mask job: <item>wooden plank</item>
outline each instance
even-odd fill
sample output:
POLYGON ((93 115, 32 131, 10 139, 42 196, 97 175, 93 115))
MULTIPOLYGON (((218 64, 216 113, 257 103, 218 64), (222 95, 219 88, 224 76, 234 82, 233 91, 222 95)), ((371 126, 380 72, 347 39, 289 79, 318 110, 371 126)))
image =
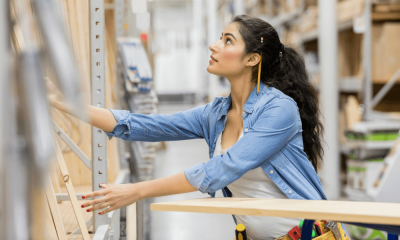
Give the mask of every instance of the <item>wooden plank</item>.
POLYGON ((374 6, 374 10, 377 12, 381 12, 384 13, 391 12, 400 11, 400 4, 377 4, 374 6))
POLYGON ((59 240, 65 240, 66 238, 65 232, 62 221, 59 209, 58 210, 58 205, 55 196, 55 194, 50 177, 47 178, 45 193, 46 193, 47 200, 55 227, 58 237, 59 240))
MULTIPOLYGON (((44 209, 45 211, 45 220, 44 218, 45 224, 45 234, 46 238, 44 239, 49 239, 53 240, 55 239, 59 239, 57 235, 57 231, 56 231, 50 208, 51 207, 47 204, 44 209)), ((45 194, 45 191, 42 193, 45 194)), ((37 237, 36 235, 34 238, 37 237)), ((41 236, 43 236, 42 233, 41 236)))
POLYGON ((60 187, 59 174, 61 177, 61 173, 60 173, 58 168, 57 167, 58 163, 56 161, 52 161, 54 162, 51 162, 49 168, 50 176, 50 180, 52 184, 54 193, 59 193, 61 192, 60 187))
POLYGON ((136 203, 134 203, 126 207, 126 240, 137 240, 137 222, 136 203))
POLYGON ((90 237, 81 211, 82 211, 80 206, 79 206, 75 191, 72 184, 68 170, 64 161, 64 160, 58 141, 57 137, 54 133, 54 137, 56 156, 67 190, 70 197, 70 201, 80 228, 84 240, 90 240, 90 237))
POLYGON ((150 209, 154 211, 170 211, 189 212, 244 215, 271 216, 289 218, 324 219, 335 221, 360 222, 364 223, 379 224, 400 225, 400 204, 396 203, 360 202, 338 201, 306 200, 278 199, 231 198, 206 198, 202 199, 198 199, 178 201, 163 203, 154 203, 150 205, 150 209))
MULTIPOLYGON (((67 238, 68 239, 71 234, 77 229, 79 229, 79 225, 78 224, 73 210, 71 205, 68 201, 64 201, 60 203, 59 202, 58 207, 60 211, 64 227, 67 238)), ((85 220, 86 221, 90 219, 93 215, 93 213, 84 211, 82 211, 83 216, 85 220)), ((93 232, 93 228, 91 225, 89 228, 88 226, 89 233, 93 232)), ((76 186, 74 191, 79 191, 78 189, 83 188, 80 186, 76 186)), ((85 200, 81 200, 79 201, 78 201, 80 205, 87 201, 85 200)), ((82 239, 82 237, 79 230, 79 234, 77 233, 73 235, 79 235, 82 239)), ((64 188, 66 193, 66 189, 63 186, 62 190, 64 190, 64 188)), ((91 190, 91 186, 89 186, 90 192, 91 190)))
MULTIPOLYGON (((372 83, 375 84, 385 84, 390 80, 388 79, 372 79, 372 83)), ((400 78, 398 79, 396 84, 400 83, 400 78)))
POLYGON ((387 13, 372 13, 372 20, 380 21, 389 20, 400 20, 400 12, 389 12, 387 13))
POLYGON ((374 10, 377 12, 380 12, 385 13, 390 12, 390 5, 388 4, 378 4, 374 6, 374 10))

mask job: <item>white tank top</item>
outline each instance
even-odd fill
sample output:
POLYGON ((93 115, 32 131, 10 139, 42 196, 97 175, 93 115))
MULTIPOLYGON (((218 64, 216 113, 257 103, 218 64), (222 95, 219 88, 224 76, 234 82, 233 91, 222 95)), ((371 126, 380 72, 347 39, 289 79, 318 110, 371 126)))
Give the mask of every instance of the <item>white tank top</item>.
MULTIPOLYGON (((232 197, 245 198, 283 199, 289 199, 275 184, 264 171, 260 166, 247 172, 240 178, 227 186, 232 193, 232 197)), ((245 225, 248 238, 255 240, 263 240, 270 239, 272 240, 285 235, 295 226, 299 224, 302 219, 271 217, 258 216, 242 215, 235 215, 238 224, 243 224, 245 225)), ((214 156, 226 153, 228 149, 222 149, 221 142, 221 138, 222 134, 220 134, 215 149, 214 156)), ((243 131, 242 133, 238 141, 243 137, 243 131)))

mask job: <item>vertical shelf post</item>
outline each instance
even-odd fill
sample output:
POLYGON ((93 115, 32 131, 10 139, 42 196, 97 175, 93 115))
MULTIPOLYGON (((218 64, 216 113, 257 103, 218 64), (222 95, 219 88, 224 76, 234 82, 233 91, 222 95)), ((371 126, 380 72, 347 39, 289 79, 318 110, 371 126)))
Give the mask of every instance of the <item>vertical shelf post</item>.
POLYGON ((338 133, 339 123, 339 104, 338 63, 337 53, 338 45, 338 35, 336 13, 336 1, 318 0, 319 16, 319 26, 325 26, 319 28, 319 39, 318 43, 321 77, 321 89, 320 93, 321 103, 321 108, 325 130, 324 139, 326 144, 324 147, 324 158, 321 178, 327 197, 332 200, 340 197, 340 172, 340 168, 339 137, 338 133))
MULTIPOLYGON (((9 5, 8 7, 9 0, 0 0, 0 99, 0 115, 5 117, 6 107, 6 103, 10 104, 9 103, 8 94, 7 88, 8 89, 7 83, 9 78, 7 75, 8 71, 9 54, 8 47, 9 38, 8 33, 8 13, 9 5)), ((0 199, 0 209, 6 209, 11 206, 7 206, 7 193, 8 188, 6 186, 7 181, 6 180, 6 162, 2 159, 4 159, 4 137, 0 141, 0 199)), ((9 226, 9 220, 13 220, 12 218, 8 218, 8 211, 3 211, 0 217, 0 231, 4 237, 9 239, 13 237, 11 232, 12 230, 9 226)), ((5 124, 4 122, 6 118, 2 117, 4 118, 0 118, 0 133, 2 136, 6 136, 5 131, 5 124)))
MULTIPOLYGON (((97 107, 104 108, 106 107, 105 89, 105 63, 106 65, 105 56, 105 15, 104 0, 90 0, 90 14, 90 52, 91 76, 92 96, 92 105, 97 107)), ((106 184, 107 182, 107 141, 106 134, 101 130, 95 127, 92 127, 92 190, 95 191, 102 189, 99 184, 100 182, 106 184)), ((97 211, 93 211, 93 222, 94 232, 102 225, 109 224, 107 215, 99 215, 97 211)))
POLYGON ((371 68, 372 63, 371 58, 372 53, 371 49, 372 45, 371 43, 372 39, 372 34, 371 4, 371 0, 365 0, 364 14, 365 22, 364 44, 364 50, 363 48, 364 54, 363 60, 364 68, 364 82, 363 80, 364 88, 364 107, 363 120, 370 120, 372 108, 371 106, 372 96, 372 66, 371 68))

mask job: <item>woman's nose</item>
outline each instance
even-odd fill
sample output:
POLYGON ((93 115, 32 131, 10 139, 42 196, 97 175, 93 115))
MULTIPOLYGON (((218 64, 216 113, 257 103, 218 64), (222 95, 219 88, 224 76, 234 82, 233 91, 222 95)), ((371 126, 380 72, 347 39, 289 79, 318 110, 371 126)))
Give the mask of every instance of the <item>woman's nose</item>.
POLYGON ((213 52, 216 52, 216 48, 217 50, 216 46, 217 42, 214 43, 209 45, 209 50, 213 52))

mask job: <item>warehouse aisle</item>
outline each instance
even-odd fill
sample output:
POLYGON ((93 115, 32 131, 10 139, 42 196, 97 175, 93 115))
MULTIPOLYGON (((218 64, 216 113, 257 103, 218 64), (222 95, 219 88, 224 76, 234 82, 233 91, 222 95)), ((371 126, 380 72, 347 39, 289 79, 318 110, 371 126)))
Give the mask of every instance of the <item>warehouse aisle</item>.
MULTIPOLYGON (((206 214, 198 213, 166 212, 159 212, 151 211, 151 240, 180 239, 202 240, 207 239, 234 239, 234 232, 235 226, 231 215, 206 214)), ((193 165, 201 162, 205 162, 209 159, 208 154, 208 147, 206 143, 202 138, 198 140, 194 140, 171 142, 166 143, 168 149, 159 151, 155 161, 155 178, 159 178, 164 177, 178 173, 193 165)), ((201 191, 179 195, 155 198, 153 202, 161 202, 208 197, 208 194, 202 194, 201 191)), ((189 109, 195 107, 194 105, 160 105, 159 109, 161 114, 168 114, 189 109)), ((218 190, 217 197, 222 197, 222 192, 218 190)))

